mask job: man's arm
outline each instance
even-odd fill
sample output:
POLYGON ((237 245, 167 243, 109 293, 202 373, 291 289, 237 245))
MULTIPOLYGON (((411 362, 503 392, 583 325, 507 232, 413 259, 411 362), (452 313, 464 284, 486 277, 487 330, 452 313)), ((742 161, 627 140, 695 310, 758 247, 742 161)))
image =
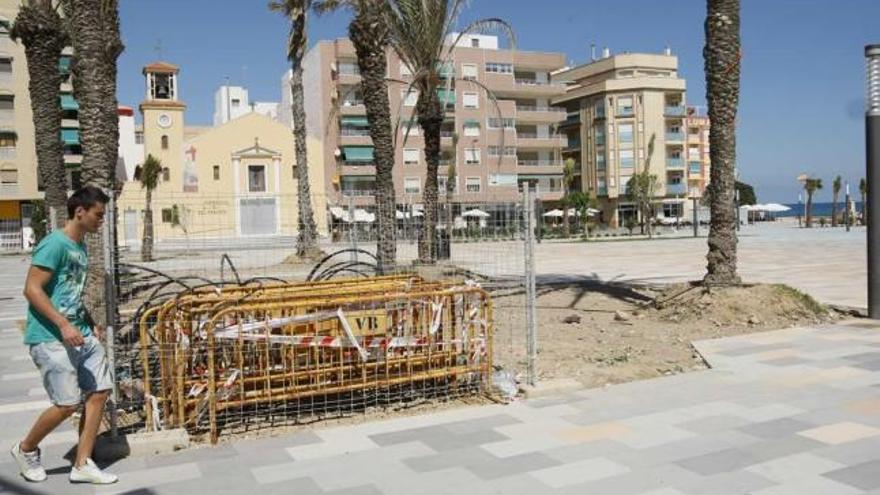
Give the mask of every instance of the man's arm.
POLYGON ((81 346, 84 342, 82 333, 77 329, 60 313, 55 309, 44 289, 45 285, 49 282, 52 276, 52 272, 44 268, 32 265, 29 269, 26 280, 23 294, 34 309, 59 328, 64 343, 73 346, 81 346))

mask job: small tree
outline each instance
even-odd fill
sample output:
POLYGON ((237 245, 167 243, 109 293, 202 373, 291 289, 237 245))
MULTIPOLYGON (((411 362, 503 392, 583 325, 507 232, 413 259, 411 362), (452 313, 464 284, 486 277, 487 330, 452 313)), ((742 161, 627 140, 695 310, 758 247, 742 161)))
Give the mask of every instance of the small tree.
POLYGON ((161 161, 149 154, 140 169, 137 177, 142 187, 145 191, 144 227, 141 248, 141 259, 145 262, 153 261, 154 227, 152 205, 152 194, 158 184, 158 179, 162 169, 161 161))
POLYGON ((586 235, 587 231, 587 224, 589 220, 589 209, 597 207, 597 202, 588 192, 576 191, 567 195, 568 203, 575 208, 578 213, 583 224, 584 232, 586 235))
POLYGON ((841 189, 842 183, 842 179, 840 175, 837 175, 834 179, 832 183, 832 211, 831 226, 836 227, 838 223, 837 220, 837 210, 839 195, 841 189))
POLYGON ((563 172, 563 197, 561 203, 563 210, 563 227, 564 237, 568 238, 570 236, 569 217, 569 201, 567 200, 574 177, 575 160, 572 158, 567 158, 564 163, 563 172))
POLYGON ((651 221, 654 217, 653 210, 653 200, 657 190, 659 183, 658 177, 647 171, 634 174, 628 182, 626 191, 628 199, 634 203, 640 215, 641 234, 647 233, 652 238, 651 221))
POLYGON ((806 178, 804 185, 807 199, 806 202, 806 228, 812 228, 812 201, 814 192, 822 189, 822 180, 818 178, 806 178))

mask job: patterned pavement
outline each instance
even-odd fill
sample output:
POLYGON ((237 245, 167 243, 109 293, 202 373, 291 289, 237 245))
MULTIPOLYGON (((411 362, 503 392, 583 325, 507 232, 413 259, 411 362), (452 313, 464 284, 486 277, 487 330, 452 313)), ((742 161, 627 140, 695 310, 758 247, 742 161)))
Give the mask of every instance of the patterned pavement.
MULTIPOLYGON (((687 495, 691 494, 822 495, 880 493, 880 322, 858 320, 832 326, 784 330, 694 343, 713 369, 510 404, 449 410, 427 415, 329 428, 315 427, 292 435, 189 450, 163 456, 124 459, 109 467, 122 481, 109 487, 74 486, 67 483, 68 463, 62 457, 76 442, 67 425, 44 443, 44 461, 51 478, 43 484, 25 484, 8 454, 0 453, 0 493, 43 494, 127 493, 131 494, 274 493, 305 495, 332 494, 610 494, 687 495)), ((0 448, 8 449, 24 432, 47 401, 14 323, 25 311, 20 291, 0 273, 0 448)))

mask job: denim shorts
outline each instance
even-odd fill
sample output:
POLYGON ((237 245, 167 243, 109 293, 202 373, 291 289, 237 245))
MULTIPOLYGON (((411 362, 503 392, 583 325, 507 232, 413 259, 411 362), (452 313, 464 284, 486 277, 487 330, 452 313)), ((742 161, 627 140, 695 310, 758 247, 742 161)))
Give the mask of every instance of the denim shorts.
POLYGON ((68 406, 77 405, 82 402, 82 397, 94 392, 112 389, 113 383, 108 363, 103 346, 94 335, 84 336, 84 345, 77 347, 71 347, 59 341, 39 343, 30 346, 30 355, 41 374, 44 387, 52 403, 59 406, 68 406))

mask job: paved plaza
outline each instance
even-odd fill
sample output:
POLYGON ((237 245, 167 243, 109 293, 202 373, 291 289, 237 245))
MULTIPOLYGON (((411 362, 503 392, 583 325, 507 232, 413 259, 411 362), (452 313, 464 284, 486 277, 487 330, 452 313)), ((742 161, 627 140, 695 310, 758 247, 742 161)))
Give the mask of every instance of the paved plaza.
MULTIPOLYGON (((68 485, 69 463, 61 458, 76 442, 68 424, 44 442, 44 462, 51 476, 45 484, 27 484, 19 477, 9 454, 0 454, 0 492, 29 494, 92 493, 180 494, 207 493, 385 494, 573 493, 674 495, 691 494, 822 495, 880 493, 880 322, 861 320, 814 328, 797 328, 694 343, 712 369, 502 405, 456 409, 418 416, 332 427, 314 426, 292 435, 244 441, 148 458, 124 458, 108 468, 121 476, 120 484, 106 487, 68 485)), ((808 232, 776 226, 764 235, 756 227, 741 238, 741 271, 749 281, 784 281, 815 294, 828 303, 864 300, 864 232, 823 229, 808 232)), ((668 281, 677 278, 699 278, 703 261, 690 259, 705 248, 705 238, 628 242, 624 243, 541 244, 539 270, 547 277, 593 276, 606 280, 668 281)), ((28 258, 5 256, 0 261, 0 448, 10 448, 48 402, 15 326, 26 308, 20 292, 28 258)))

